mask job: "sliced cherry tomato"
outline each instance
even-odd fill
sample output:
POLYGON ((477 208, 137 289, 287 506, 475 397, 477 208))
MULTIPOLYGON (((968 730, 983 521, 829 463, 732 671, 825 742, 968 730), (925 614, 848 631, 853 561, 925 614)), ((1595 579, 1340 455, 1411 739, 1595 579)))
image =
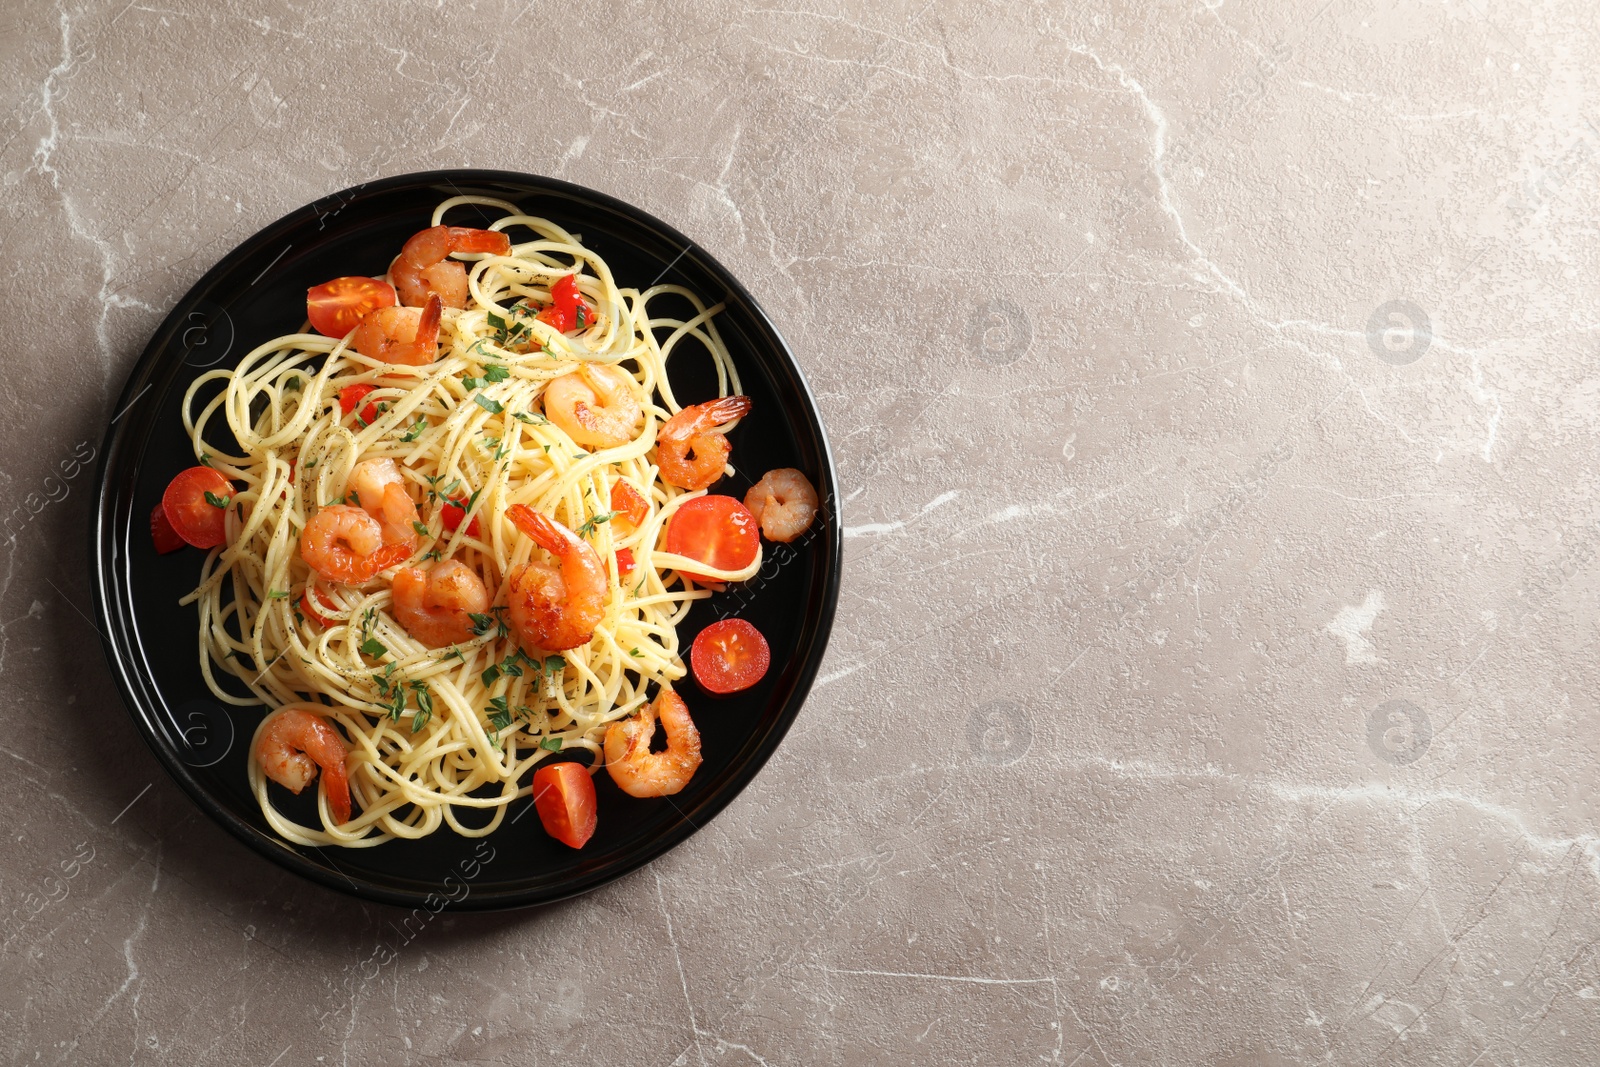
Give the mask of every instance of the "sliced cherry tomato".
MULTIPOLYGON (((302 595, 300 606, 303 615, 324 629, 333 626, 337 620, 324 616, 317 611, 310 600, 310 587, 302 595)), ((337 611, 337 606, 327 594, 320 589, 316 589, 317 599, 325 608, 331 611, 337 611)))
POLYGON ((397 299, 393 286, 369 277, 351 276, 337 278, 310 288, 307 294, 307 313, 313 328, 325 336, 344 337, 371 311, 396 305, 397 299))
POLYGON ((626 578, 635 568, 636 564, 632 550, 627 548, 621 548, 616 551, 616 556, 620 577, 626 578))
MULTIPOLYGON (((339 392, 339 401, 343 414, 347 415, 354 411, 364 398, 375 390, 374 386, 365 383, 349 385, 339 392)), ((381 413, 375 403, 367 403, 358 416, 364 424, 370 425, 377 420, 381 413)))
POLYGON ((155 548, 159 554, 166 554, 185 547, 187 543, 167 518, 163 504, 158 503, 151 514, 150 521, 151 532, 155 548))
MULTIPOLYGON (((700 561, 722 570, 738 570, 749 565, 759 552, 759 527, 753 516, 737 498, 720 495, 708 495, 685 502, 672 516, 667 530, 666 551, 700 561)), ((710 583, 718 580, 684 571, 685 577, 697 582, 710 583)))
POLYGON ((620 479, 613 484, 610 495, 610 507, 612 512, 626 517, 633 526, 638 527, 645 521, 649 512, 649 505, 645 498, 626 479, 620 479))
POLYGON ((163 495, 162 506, 168 521, 179 536, 190 545, 206 550, 224 542, 226 510, 234 493, 234 487, 222 474, 210 467, 196 466, 180 472, 169 484, 163 495))
POLYGON ((728 694, 749 688, 762 679, 770 666, 770 649, 764 637, 753 625, 742 619, 725 619, 712 624, 698 634, 691 647, 691 664, 697 683, 713 694, 728 694))
POLYGON ((552 837, 573 848, 581 848, 593 835, 597 824, 596 795, 591 775, 576 762, 565 761, 542 767, 536 771, 532 783, 532 793, 543 827, 552 837))
MULTIPOLYGON (((466 514, 469 501, 467 497, 459 495, 445 501, 441 514, 441 520, 445 530, 453 532, 459 528, 466 514)), ((478 516, 474 516, 467 528, 468 537, 481 537, 481 528, 478 516)))
POLYGON ((581 294, 578 288, 575 274, 562 277, 551 287, 552 305, 541 310, 537 318, 563 333, 592 324, 595 320, 595 310, 581 294))

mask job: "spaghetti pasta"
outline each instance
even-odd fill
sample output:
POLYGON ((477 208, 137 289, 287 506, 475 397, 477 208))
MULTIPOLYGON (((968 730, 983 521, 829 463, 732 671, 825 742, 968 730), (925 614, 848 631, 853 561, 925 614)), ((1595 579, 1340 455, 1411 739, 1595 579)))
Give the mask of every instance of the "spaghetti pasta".
POLYGON ((721 397, 740 393, 739 375, 714 322, 719 310, 680 285, 620 288, 604 260, 560 226, 497 199, 459 195, 436 207, 433 224, 465 204, 505 213, 488 228, 513 237, 509 253, 458 255, 468 269, 466 307, 442 311, 438 360, 418 367, 387 363, 360 354, 344 339, 303 332, 275 338, 250 351, 234 368, 210 370, 189 387, 182 410, 197 459, 237 485, 226 512, 226 537, 206 557, 198 586, 183 599, 199 610, 199 659, 210 690, 227 705, 301 709, 335 723, 349 741, 348 780, 357 812, 336 824, 322 796, 320 828, 301 824, 277 810, 264 770, 252 758, 249 782, 273 831, 294 844, 370 847, 395 838, 419 838, 445 827, 465 836, 484 836, 500 826, 512 800, 528 795, 531 769, 559 751, 600 754, 606 726, 639 710, 655 687, 669 688, 686 674, 676 627, 707 589, 682 571, 719 582, 747 580, 761 567, 761 555, 734 572, 663 550, 661 532, 678 508, 706 491, 683 491, 660 478, 655 452, 658 429, 682 409, 667 378, 668 360, 691 346, 710 355, 721 397), (351 470, 365 460, 392 460, 419 507, 411 562, 457 560, 479 576, 496 606, 473 616, 472 638, 440 649, 421 642, 397 621, 390 582, 331 583, 306 564, 299 550, 301 534, 317 510, 349 500, 351 470), (557 653, 529 654, 507 622, 507 576, 538 553, 506 513, 521 504, 576 530, 603 562, 608 578, 603 615, 589 643, 557 653), (611 366, 642 412, 637 435, 612 447, 580 444, 541 408, 549 384, 588 365, 611 366), (564 333, 537 316, 556 283, 573 274, 594 318, 564 333), (613 489, 620 480, 647 505, 637 523, 612 512, 613 489), (651 302, 670 293, 688 302, 694 313, 680 319, 651 313, 651 302), (224 449, 206 435, 224 422, 238 449, 224 449), (359 385, 355 411, 340 404, 359 385))

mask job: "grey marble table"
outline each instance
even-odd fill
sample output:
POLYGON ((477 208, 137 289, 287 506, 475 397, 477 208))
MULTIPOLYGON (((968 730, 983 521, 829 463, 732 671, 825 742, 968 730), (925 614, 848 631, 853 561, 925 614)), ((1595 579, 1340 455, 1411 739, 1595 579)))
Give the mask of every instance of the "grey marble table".
POLYGON ((0 19, 7 348, 0 380, 4 553, 0 591, 0 763, 8 828, 0 854, 0 1045, 14 1064, 1451 1064, 1579 1064, 1600 1053, 1600 837, 1596 837, 1600 399, 1598 16, 1594 4, 1407 0, 1095 0, 1088 4, 519 4, 69 3, 9 6, 0 19), (90 624, 85 546, 95 450, 134 357, 175 298, 233 245, 285 211, 372 176, 467 164, 550 173, 627 199, 679 226, 746 280, 791 340, 823 405, 841 470, 847 559, 838 624, 814 694, 773 763, 713 825, 659 862, 590 896, 532 913, 440 919, 407 938, 394 913, 306 885, 236 845, 170 784, 124 715, 90 624))

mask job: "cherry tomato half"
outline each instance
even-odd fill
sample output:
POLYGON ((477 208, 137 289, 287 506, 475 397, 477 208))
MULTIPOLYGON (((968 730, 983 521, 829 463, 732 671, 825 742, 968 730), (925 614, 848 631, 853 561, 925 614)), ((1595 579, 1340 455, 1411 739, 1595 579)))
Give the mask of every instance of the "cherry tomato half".
POLYGON ((325 336, 344 337, 371 311, 396 305, 397 299, 393 286, 369 277, 351 276, 337 278, 310 288, 307 293, 307 313, 313 328, 325 336))
POLYGON ((210 467, 196 465, 181 472, 171 482, 164 492, 162 504, 167 520, 182 539, 194 547, 209 549, 224 542, 226 510, 232 499, 234 487, 222 474, 210 467))
MULTIPOLYGON (((441 513, 441 521, 445 531, 456 532, 465 517, 469 500, 462 495, 445 500, 441 513)), ((478 516, 474 516, 467 528, 468 537, 481 537, 481 528, 478 516)))
POLYGON ((636 562, 632 550, 627 548, 621 548, 616 551, 616 556, 620 578, 625 578, 636 568, 636 562))
POLYGON ((770 651, 767 641, 753 625, 741 619, 725 619, 712 624, 698 634, 691 647, 691 665, 697 682, 709 692, 720 695, 741 691, 759 682, 768 670, 770 663, 770 651))
MULTIPOLYGON (((342 413, 347 415, 354 411, 364 398, 375 390, 374 386, 362 383, 348 386, 339 392, 339 401, 342 413)), ((376 404, 368 402, 362 409, 359 417, 364 424, 370 425, 377 420, 380 414, 376 404)))
POLYGON ((155 507, 150 518, 151 533, 155 548, 159 554, 166 554, 185 547, 187 543, 178 533, 166 516, 164 505, 159 503, 155 507))
POLYGON ((532 793, 539 816, 546 832, 559 841, 575 849, 580 848, 592 837, 597 824, 596 795, 591 775, 576 762, 564 761, 538 768, 532 780, 532 793))
POLYGON ((647 500, 625 479, 620 479, 613 484, 610 495, 610 507, 613 513, 622 515, 635 527, 640 526, 649 515, 649 506, 647 500))
MULTIPOLYGON (((685 502, 673 515, 667 530, 666 551, 700 561, 722 570, 738 570, 749 565, 759 552, 759 527, 753 516, 737 498, 720 495, 708 495, 685 502)), ((708 583, 718 580, 684 571, 685 577, 697 582, 708 583)))

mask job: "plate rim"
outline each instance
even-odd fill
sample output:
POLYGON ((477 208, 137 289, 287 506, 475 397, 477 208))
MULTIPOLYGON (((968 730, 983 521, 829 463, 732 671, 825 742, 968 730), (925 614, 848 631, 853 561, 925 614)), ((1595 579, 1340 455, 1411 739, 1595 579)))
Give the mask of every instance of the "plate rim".
POLYGON ((544 905, 587 893, 641 869, 701 831, 749 786, 780 746, 810 694, 831 638, 842 579, 843 551, 836 468, 820 406, 794 351, 765 309, 743 283, 705 247, 650 212, 604 192, 548 176, 488 168, 448 168, 391 175, 349 186, 292 209, 238 242, 180 295, 150 336, 128 375, 104 434, 94 480, 95 501, 88 527, 91 588, 102 649, 128 716, 165 771, 203 812, 253 851, 282 868, 348 896, 385 905, 459 912, 514 910, 544 905), (749 757, 731 767, 731 779, 697 806, 697 821, 683 814, 666 831, 599 871, 577 877, 553 891, 523 888, 467 893, 458 900, 432 892, 407 890, 340 873, 311 861, 302 849, 243 820, 208 791, 170 743, 156 734, 137 674, 139 646, 131 613, 126 619, 116 598, 120 579, 115 509, 121 494, 110 482, 113 469, 130 463, 125 454, 134 444, 122 418, 159 374, 171 345, 156 343, 171 332, 196 293, 204 293, 248 254, 278 231, 300 225, 306 212, 327 201, 343 202, 359 194, 458 183, 512 183, 590 203, 651 228, 695 258, 750 310, 756 327, 769 335, 805 403, 822 457, 823 499, 834 503, 826 536, 831 550, 824 572, 821 611, 813 621, 815 635, 800 655, 800 667, 789 701, 749 757))

